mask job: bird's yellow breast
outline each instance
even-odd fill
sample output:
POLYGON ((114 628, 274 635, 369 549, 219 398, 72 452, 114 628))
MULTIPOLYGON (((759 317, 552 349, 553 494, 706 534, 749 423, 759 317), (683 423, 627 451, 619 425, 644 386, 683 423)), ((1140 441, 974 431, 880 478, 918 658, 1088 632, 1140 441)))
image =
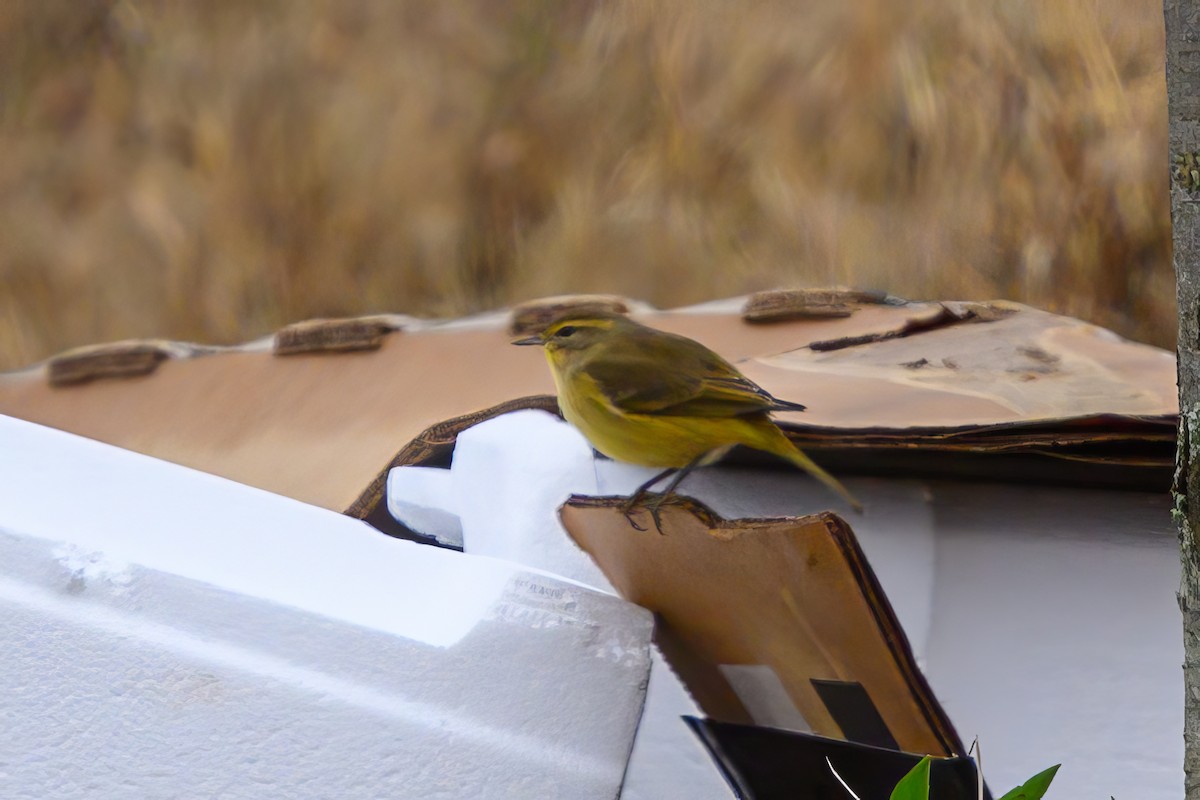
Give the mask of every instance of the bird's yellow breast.
POLYGON ((596 450, 616 460, 637 465, 660 468, 682 468, 703 454, 739 443, 759 448, 760 435, 755 425, 771 424, 765 421, 740 418, 705 418, 627 413, 615 408, 608 402, 590 377, 581 371, 553 368, 560 408, 565 418, 582 432, 596 450))

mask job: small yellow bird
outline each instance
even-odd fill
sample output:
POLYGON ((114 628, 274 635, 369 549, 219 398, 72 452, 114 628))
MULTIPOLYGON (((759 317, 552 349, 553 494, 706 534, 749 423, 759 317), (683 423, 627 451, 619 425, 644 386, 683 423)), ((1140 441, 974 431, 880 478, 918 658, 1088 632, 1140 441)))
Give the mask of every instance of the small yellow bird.
POLYGON ((858 512, 863 506, 833 477, 797 448, 768 416, 771 411, 804 411, 803 405, 777 399, 751 381, 720 356, 692 339, 647 327, 616 313, 590 312, 585 315, 561 317, 538 334, 513 342, 518 345, 542 345, 556 384, 560 408, 565 418, 579 429, 598 451, 618 461, 666 469, 638 488, 624 507, 627 516, 653 485, 674 474, 659 500, 648 505, 657 526, 659 506, 692 469, 716 462, 738 444, 779 456, 808 472, 844 498, 858 512))

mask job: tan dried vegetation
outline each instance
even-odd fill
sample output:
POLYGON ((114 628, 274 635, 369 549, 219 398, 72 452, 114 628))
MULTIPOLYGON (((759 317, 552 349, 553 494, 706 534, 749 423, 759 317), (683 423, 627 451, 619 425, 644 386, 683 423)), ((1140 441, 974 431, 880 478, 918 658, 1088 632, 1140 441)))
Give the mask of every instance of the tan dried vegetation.
POLYGON ((0 4, 0 366, 13 367, 81 343, 142 335, 234 343, 311 316, 388 311, 450 316, 560 291, 615 291, 668 307, 772 286, 852 284, 919 298, 1014 298, 1099 322, 1131 336, 1170 346, 1175 324, 1170 264, 1162 14, 1159 1, 936 0, 837 2, 433 0, 8 0, 0 4))

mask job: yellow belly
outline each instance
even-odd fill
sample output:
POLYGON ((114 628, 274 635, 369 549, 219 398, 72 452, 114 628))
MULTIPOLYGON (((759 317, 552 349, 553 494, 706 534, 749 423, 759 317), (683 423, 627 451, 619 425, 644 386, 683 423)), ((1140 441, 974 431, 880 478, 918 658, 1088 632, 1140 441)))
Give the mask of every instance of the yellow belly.
POLYGON ((637 465, 661 468, 681 468, 707 453, 737 444, 773 451, 770 433, 776 433, 774 425, 764 418, 731 417, 727 418, 679 417, 623 413, 613 409, 601 400, 591 398, 594 392, 566 391, 557 377, 559 404, 565 418, 582 432, 596 450, 616 460, 637 465), (772 429, 764 437, 763 426, 772 429))

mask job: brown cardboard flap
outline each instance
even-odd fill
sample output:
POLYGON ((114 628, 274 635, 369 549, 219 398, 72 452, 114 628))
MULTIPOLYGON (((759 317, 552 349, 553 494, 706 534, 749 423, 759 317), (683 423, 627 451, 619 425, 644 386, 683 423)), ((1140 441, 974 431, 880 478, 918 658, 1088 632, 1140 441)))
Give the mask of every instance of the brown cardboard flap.
MULTIPOLYGON (((1010 466, 1013 450, 1048 463, 1045 478, 1079 473, 1069 460, 1119 465, 1105 485, 1162 485, 1173 455, 1176 396, 1172 354, 1126 341, 1086 323, 1013 304, 917 303, 840 291, 800 295, 802 302, 846 303, 852 314, 751 324, 735 308, 657 312, 628 301, 630 314, 650 325, 695 338, 723 355, 776 397, 808 405, 808 412, 777 414, 778 421, 832 468, 879 474, 956 474, 963 453, 973 456, 968 473, 999 478, 1035 474, 1024 464, 1010 466), (1151 471, 1149 480, 1130 474, 1151 471)), ((40 367, 0 376, 0 413, 76 433, 340 511, 353 506, 387 463, 437 424, 554 389, 544 358, 533 348, 512 347, 507 317, 494 315, 447 325, 389 316, 296 326, 283 338, 304 352, 281 357, 262 344, 228 349, 162 342, 151 349, 108 346, 67 354, 40 367), (137 380, 97 380, 93 378, 134 374, 137 380)), ((627 303, 619 298, 552 298, 524 306, 511 322, 535 326, 573 303, 627 303)))
POLYGON ((847 523, 830 512, 798 518, 723 520, 690 498, 674 498, 661 509, 662 533, 634 530, 620 507, 625 498, 588 498, 575 496, 560 509, 563 523, 576 542, 591 555, 623 597, 656 612, 660 620, 660 647, 704 712, 713 719, 746 723, 752 717, 720 667, 758 665, 772 669, 798 712, 818 735, 846 738, 820 682, 861 686, 901 750, 945 756, 964 752, 959 738, 916 665, 909 643, 847 523))
POLYGON ((431 426, 527 396, 554 391, 551 376, 540 353, 509 345, 511 338, 501 327, 449 331, 435 330, 384 336, 378 349, 354 352, 303 354, 281 357, 262 350, 223 352, 201 358, 167 359, 152 375, 135 381, 95 381, 70 390, 55 390, 38 371, 0 377, 0 413, 63 429, 338 511, 349 508, 379 474, 380 469, 431 426))

